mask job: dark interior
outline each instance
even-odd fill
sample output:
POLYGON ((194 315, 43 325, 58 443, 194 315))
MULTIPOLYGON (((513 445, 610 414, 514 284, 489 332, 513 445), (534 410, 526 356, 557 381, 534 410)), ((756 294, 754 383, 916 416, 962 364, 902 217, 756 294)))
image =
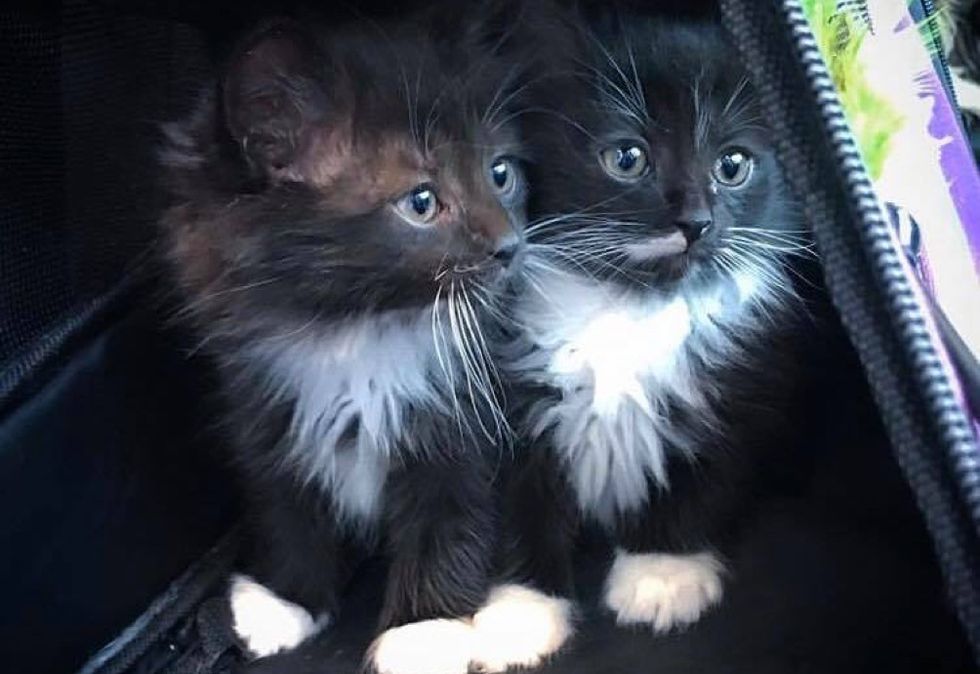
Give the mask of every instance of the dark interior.
MULTIPOLYGON (((156 216, 164 202, 153 163, 159 124, 185 113, 234 34, 270 10, 270 3, 74 2, 0 9, 0 513, 0 576, 5 607, 0 616, 0 669, 18 673, 75 671, 140 618, 161 627, 129 642, 132 657, 86 668, 90 672, 355 672, 372 633, 384 575, 383 563, 372 559, 357 572, 336 626, 292 653, 246 664, 228 631, 220 593, 235 550, 236 485, 220 450, 219 417, 210 396, 209 365, 178 324, 152 254, 156 216), (166 619, 144 613, 163 594, 172 610, 166 619)), ((862 372, 834 321, 825 334, 813 334, 814 344, 833 344, 806 418, 806 459, 793 474, 774 476, 734 562, 736 574, 724 604, 687 632, 660 638, 619 629, 594 607, 608 555, 602 541, 585 541, 580 558, 581 624, 573 646, 541 671, 566 672, 750 673, 882 672, 935 674, 974 671, 969 648, 946 599, 933 546, 879 424, 862 372)), ((810 304, 817 315, 831 311, 817 291, 810 304)), ((365 14, 401 8, 361 3, 365 14)), ((678 10, 697 11, 691 3, 676 3, 678 10)))

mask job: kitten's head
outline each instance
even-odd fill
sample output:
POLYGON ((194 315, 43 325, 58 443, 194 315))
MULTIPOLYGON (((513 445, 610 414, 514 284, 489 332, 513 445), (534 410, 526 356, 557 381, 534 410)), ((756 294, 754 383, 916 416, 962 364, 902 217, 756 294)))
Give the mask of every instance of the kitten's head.
MULTIPOLYGON (((789 212, 784 183, 773 155, 772 143, 752 88, 734 50, 716 25, 709 23, 661 23, 647 18, 607 16, 598 26, 581 32, 581 57, 558 69, 574 75, 559 77, 560 100, 575 102, 558 107, 544 103, 530 122, 532 154, 532 209, 537 220, 527 228, 531 249, 566 267, 627 284, 639 283, 669 290, 680 284, 711 283, 739 272, 766 277, 765 267, 776 252, 798 248, 796 218, 789 212)), ((554 100, 556 84, 545 100, 554 100)))
POLYGON ((440 40, 425 22, 387 28, 367 23, 324 31, 287 20, 267 25, 245 40, 230 60, 222 82, 193 119, 171 128, 164 158, 177 203, 165 217, 172 259, 194 305, 208 316, 294 327, 391 310, 427 310, 454 288, 473 287, 491 293, 514 259, 524 218, 524 181, 519 166, 517 136, 503 106, 508 81, 498 74, 492 53, 471 53, 440 40))

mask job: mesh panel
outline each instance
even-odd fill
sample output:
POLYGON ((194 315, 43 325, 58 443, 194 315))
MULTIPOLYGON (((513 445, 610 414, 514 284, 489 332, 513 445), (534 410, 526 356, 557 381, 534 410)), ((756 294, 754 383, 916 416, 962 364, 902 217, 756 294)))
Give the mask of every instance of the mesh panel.
POLYGON ((39 353, 52 350, 72 324, 127 275, 142 268, 161 201, 153 158, 158 124, 187 110, 206 71, 203 47, 193 30, 179 24, 82 3, 68 3, 59 9, 0 12, 0 294, 0 398, 41 359, 39 353))

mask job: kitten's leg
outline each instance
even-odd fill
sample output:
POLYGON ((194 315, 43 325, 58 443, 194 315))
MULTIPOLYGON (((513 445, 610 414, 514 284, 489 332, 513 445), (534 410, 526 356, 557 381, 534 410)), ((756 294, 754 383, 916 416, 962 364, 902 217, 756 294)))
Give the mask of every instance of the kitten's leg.
POLYGON ((495 537, 490 471, 474 448, 473 455, 437 458, 424 462, 410 459, 390 476, 385 495, 388 542, 391 561, 380 625, 383 631, 368 651, 368 662, 378 674, 465 674, 473 657, 474 635, 470 617, 486 599, 495 537))
POLYGON ((573 633, 573 579, 571 557, 578 520, 577 512, 560 467, 543 447, 529 447, 518 459, 505 480, 501 508, 503 513, 502 574, 509 582, 493 588, 486 603, 473 618, 477 638, 475 662, 485 672, 500 672, 512 667, 535 667, 559 649, 573 633))
POLYGON ((251 550, 246 552, 244 573, 232 577, 229 594, 234 630, 254 657, 262 657, 294 648, 327 626, 336 608, 338 587, 343 566, 342 553, 331 512, 312 490, 303 490, 289 476, 267 475, 250 485, 252 526, 250 532, 251 550))
POLYGON ((731 479, 730 468, 724 464, 694 466, 685 461, 673 466, 670 472, 670 490, 662 490, 651 484, 651 500, 649 509, 635 515, 623 516, 616 531, 619 547, 605 584, 604 605, 615 613, 617 622, 623 625, 648 625, 657 633, 685 627, 695 622, 722 599, 725 568, 718 548, 727 546, 737 525, 740 497, 731 479))

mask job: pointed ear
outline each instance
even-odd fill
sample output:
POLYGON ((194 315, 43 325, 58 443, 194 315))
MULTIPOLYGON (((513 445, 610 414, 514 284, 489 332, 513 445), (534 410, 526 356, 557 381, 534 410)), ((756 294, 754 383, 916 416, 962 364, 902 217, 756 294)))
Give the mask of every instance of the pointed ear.
POLYGON ((228 128, 250 162, 268 170, 281 169, 292 161, 299 147, 303 130, 325 114, 325 93, 318 79, 323 57, 313 37, 300 25, 291 21, 278 21, 262 28, 245 41, 231 60, 223 85, 223 105, 228 128))

